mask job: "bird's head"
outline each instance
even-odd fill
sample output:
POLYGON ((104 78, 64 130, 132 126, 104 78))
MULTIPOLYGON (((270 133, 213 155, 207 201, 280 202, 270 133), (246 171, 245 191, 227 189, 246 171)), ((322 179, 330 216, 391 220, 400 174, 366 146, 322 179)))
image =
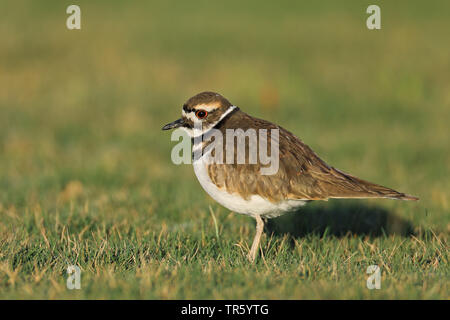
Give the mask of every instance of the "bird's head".
POLYGON ((218 93, 212 92, 202 92, 190 98, 182 105, 182 118, 165 125, 161 130, 166 130, 178 128, 184 129, 192 138, 203 134, 215 126, 234 110, 238 108, 232 105, 228 100, 218 93))

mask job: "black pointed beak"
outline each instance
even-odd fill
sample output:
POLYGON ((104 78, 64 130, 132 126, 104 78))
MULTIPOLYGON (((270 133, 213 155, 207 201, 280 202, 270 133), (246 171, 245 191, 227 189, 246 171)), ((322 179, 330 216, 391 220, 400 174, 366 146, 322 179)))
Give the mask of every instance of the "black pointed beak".
POLYGON ((183 118, 181 118, 177 120, 165 125, 166 126, 162 127, 162 130, 167 130, 171 129, 178 128, 184 125, 185 122, 184 122, 183 118))

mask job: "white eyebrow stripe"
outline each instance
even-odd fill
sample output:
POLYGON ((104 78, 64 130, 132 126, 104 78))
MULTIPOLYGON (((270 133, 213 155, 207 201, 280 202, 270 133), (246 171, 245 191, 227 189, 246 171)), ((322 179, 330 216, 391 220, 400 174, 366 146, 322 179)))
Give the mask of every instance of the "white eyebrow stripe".
POLYGON ((214 111, 215 110, 219 108, 216 104, 210 105, 202 104, 200 105, 196 105, 194 111, 200 110, 204 110, 208 112, 214 111))

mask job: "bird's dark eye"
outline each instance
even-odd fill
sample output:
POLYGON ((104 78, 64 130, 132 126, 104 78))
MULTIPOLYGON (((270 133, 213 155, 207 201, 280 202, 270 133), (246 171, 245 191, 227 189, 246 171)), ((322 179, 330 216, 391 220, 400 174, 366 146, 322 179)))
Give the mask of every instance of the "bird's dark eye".
POLYGON ((198 119, 204 119, 208 114, 208 112, 204 110, 197 110, 195 114, 198 119))

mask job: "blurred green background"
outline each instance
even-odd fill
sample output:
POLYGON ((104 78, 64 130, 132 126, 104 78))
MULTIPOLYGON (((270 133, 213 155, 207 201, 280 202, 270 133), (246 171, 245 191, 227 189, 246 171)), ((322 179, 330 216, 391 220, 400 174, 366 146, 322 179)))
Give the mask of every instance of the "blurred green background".
POLYGON ((228 1, 1 1, 0 6, 0 298, 233 298, 237 299, 258 298, 448 298, 448 266, 450 137, 449 123, 450 115, 450 3, 445 1, 283 1, 228 1), (422 198, 418 203, 391 201, 350 201, 348 206, 332 201, 315 205, 305 211, 309 218, 292 224, 303 233, 292 240, 281 232, 262 241, 266 256, 254 266, 248 264, 243 251, 255 232, 252 219, 232 214, 208 197, 196 180, 191 165, 172 165, 170 133, 160 131, 163 125, 179 117, 184 100, 204 90, 218 91, 247 113, 278 123, 298 136, 331 165, 363 178, 422 198), (365 288, 366 266, 378 262, 384 271, 383 289, 371 291, 365 288), (82 290, 67 291, 65 284, 67 264, 79 264, 83 271, 82 290), (373 2, 381 7, 382 30, 366 29, 366 8, 373 2), (81 30, 66 29, 66 9, 71 3, 81 6, 81 30), (413 233, 393 227, 390 221, 403 221, 413 233), (369 230, 373 223, 375 232, 360 232, 359 223, 369 230), (210 209, 219 222, 217 235, 210 209))

